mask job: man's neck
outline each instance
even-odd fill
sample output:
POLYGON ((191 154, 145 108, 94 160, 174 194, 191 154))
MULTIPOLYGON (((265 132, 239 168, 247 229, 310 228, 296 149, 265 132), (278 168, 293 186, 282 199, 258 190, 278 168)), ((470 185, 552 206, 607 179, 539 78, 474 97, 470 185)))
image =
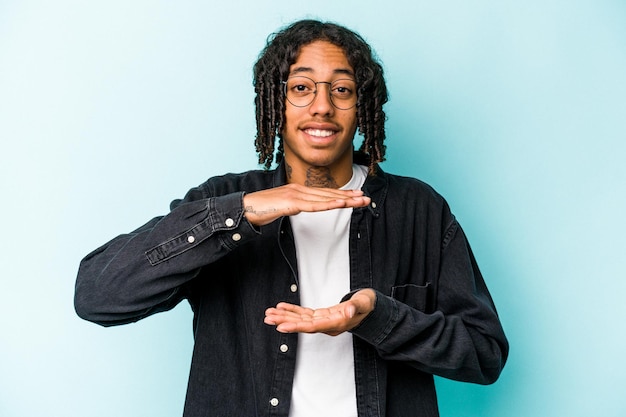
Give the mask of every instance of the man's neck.
POLYGON ((352 177, 352 164, 344 169, 336 170, 332 170, 328 167, 318 167, 312 166, 300 169, 294 169, 287 161, 285 165, 288 183, 296 183, 310 187, 331 188, 337 189, 348 183, 352 177))

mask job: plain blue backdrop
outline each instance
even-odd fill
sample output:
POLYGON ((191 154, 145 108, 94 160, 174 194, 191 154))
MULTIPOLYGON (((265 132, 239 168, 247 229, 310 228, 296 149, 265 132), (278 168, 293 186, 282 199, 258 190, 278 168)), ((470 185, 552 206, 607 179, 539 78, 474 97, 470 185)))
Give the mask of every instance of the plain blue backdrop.
POLYGON ((626 106, 626 3, 622 1, 329 1, 143 1, 0 0, 0 179, 1 189, 0 416, 125 417, 168 417, 181 415, 192 346, 191 311, 186 304, 133 325, 104 329, 76 318, 72 303, 74 279, 80 258, 102 243, 167 211, 169 202, 212 175, 257 168, 253 142, 255 132, 251 68, 269 33, 301 17, 315 17, 339 22, 361 33, 383 60, 391 96, 388 107, 388 158, 384 170, 425 179, 446 197, 467 232, 500 313, 511 344, 511 356, 500 380, 488 388, 437 379, 442 417, 626 416, 625 260, 626 106))

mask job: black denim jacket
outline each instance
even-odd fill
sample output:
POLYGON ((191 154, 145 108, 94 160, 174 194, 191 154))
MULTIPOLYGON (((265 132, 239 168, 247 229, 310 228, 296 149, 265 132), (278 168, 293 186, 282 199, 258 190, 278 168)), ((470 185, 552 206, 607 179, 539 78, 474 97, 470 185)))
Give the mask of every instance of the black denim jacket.
MULTIPOLYGON (((299 304, 297 268, 294 241, 288 217, 256 229, 243 216, 243 194, 281 185, 286 182, 283 166, 273 171, 253 171, 216 177, 189 191, 184 199, 173 201, 170 214, 154 219, 133 232, 118 237, 86 256, 81 263, 76 283, 75 306, 79 316, 105 326, 129 323, 171 308, 186 298, 193 309, 195 342, 184 416, 288 416, 297 348, 297 334, 282 334, 263 322, 265 309, 282 301, 299 304)), ((373 199, 370 206, 352 210, 349 241, 351 289, 373 288, 378 295, 374 311, 353 331, 358 416, 429 417, 438 415, 433 375, 488 385, 497 379, 508 356, 508 344, 491 298, 463 232, 442 197, 419 180, 386 174, 379 169, 367 178, 362 190, 373 199)))

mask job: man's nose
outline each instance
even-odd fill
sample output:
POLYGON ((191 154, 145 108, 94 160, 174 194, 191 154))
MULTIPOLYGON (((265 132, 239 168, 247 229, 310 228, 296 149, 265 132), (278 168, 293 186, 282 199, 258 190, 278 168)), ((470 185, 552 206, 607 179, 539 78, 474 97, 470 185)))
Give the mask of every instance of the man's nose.
POLYGON ((312 114, 331 115, 334 111, 334 106, 331 99, 330 92, 330 84, 328 83, 319 82, 317 85, 317 90, 313 101, 310 107, 310 111, 312 114))

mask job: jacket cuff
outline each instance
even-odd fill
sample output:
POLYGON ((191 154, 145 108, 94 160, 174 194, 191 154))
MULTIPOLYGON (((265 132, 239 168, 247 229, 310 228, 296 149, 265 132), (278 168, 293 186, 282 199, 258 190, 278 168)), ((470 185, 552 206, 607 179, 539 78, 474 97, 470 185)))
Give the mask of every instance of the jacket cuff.
POLYGON ((260 233, 243 217, 243 191, 218 197, 214 197, 180 205, 171 213, 162 220, 164 229, 169 230, 175 235, 167 240, 148 250, 145 254, 151 264, 155 265, 196 247, 213 235, 219 239, 220 244, 231 250, 260 233))
POLYGON ((260 233, 259 229, 250 224, 244 215, 243 202, 244 192, 239 192, 220 197, 216 197, 209 199, 209 216, 211 219, 213 233, 219 232, 220 242, 229 249, 233 249, 246 242, 260 233))
POLYGON ((374 290, 376 294, 376 299, 374 308, 360 324, 351 330, 354 335, 375 346, 381 344, 387 337, 392 330, 399 317, 399 309, 396 301, 392 298, 381 293, 381 292, 374 290))

